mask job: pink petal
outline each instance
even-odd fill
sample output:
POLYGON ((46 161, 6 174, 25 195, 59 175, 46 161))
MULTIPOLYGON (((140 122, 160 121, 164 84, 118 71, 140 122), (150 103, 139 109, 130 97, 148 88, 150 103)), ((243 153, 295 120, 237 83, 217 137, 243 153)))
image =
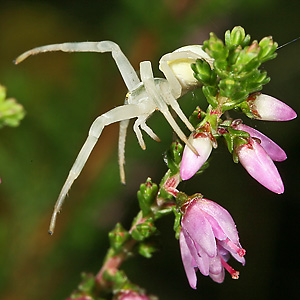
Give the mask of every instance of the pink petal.
POLYGON ((260 139, 261 143, 261 145, 273 161, 284 161, 287 157, 287 156, 283 149, 280 147, 274 142, 269 138, 260 132, 248 126, 243 124, 240 124, 235 127, 237 130, 241 130, 249 133, 251 137, 254 137, 260 139))
MULTIPOLYGON (((239 262, 243 264, 241 265, 245 265, 245 258, 240 256, 236 251, 233 251, 233 250, 228 244, 223 241, 218 241, 218 248, 223 248, 229 252, 230 252, 230 254, 239 262)), ((239 244, 238 245, 241 249, 241 245, 239 244)))
POLYGON ((212 274, 217 275, 221 273, 223 269, 223 267, 221 263, 221 260, 219 255, 218 255, 215 257, 210 259, 210 263, 209 270, 210 275, 212 274))
POLYGON ((196 272, 194 267, 196 266, 195 260, 193 258, 191 254, 187 244, 183 233, 181 229, 179 238, 180 248, 182 260, 186 274, 187 277, 190 285, 193 289, 196 289, 197 281, 196 272))
POLYGON ((272 160, 260 144, 254 140, 250 138, 249 144, 245 144, 239 147, 237 151, 238 156, 239 160, 248 173, 261 184, 270 190, 276 193, 280 194, 284 192, 284 186, 281 178, 277 169, 272 160))
POLYGON ((222 270, 219 274, 215 274, 217 275, 210 273, 209 275, 213 281, 214 281, 218 283, 222 283, 223 282, 225 277, 225 272, 223 267, 222 270))
POLYGON ((209 156, 212 150, 212 145, 210 139, 206 137, 200 137, 195 139, 191 136, 189 140, 194 147, 195 147, 198 152, 199 156, 197 156, 192 152, 188 146, 185 146, 181 163, 180 172, 180 173, 182 180, 187 180, 191 178, 202 166, 205 163, 209 156))
POLYGON ((197 266, 200 271, 204 276, 208 276, 209 274, 209 259, 208 255, 204 252, 202 248, 193 241, 189 236, 187 232, 183 229, 182 228, 183 235, 184 233, 185 240, 192 256, 195 261, 197 266))
POLYGON ((291 120, 297 117, 296 113, 293 109, 283 102, 271 96, 263 94, 259 94, 261 95, 257 96, 253 103, 257 111, 261 118, 258 119, 269 121, 286 121, 291 120))
POLYGON ((216 248, 216 243, 214 234, 211 225, 205 217, 198 204, 198 201, 194 201, 188 206, 186 213, 183 217, 181 222, 182 226, 187 232, 191 239, 201 247, 208 255, 208 256, 213 257, 217 255, 216 248))
POLYGON ((202 199, 198 201, 201 201, 201 209, 206 213, 212 217, 214 218, 225 234, 229 239, 235 243, 238 243, 239 240, 238 233, 236 226, 233 219, 227 210, 223 208, 223 207, 212 201, 207 199, 202 198, 202 199))

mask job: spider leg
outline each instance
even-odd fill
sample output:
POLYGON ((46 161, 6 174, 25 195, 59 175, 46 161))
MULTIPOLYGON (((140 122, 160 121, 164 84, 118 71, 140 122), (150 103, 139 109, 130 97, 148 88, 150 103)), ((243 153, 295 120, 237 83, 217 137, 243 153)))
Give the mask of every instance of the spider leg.
POLYGON ((133 118, 146 113, 144 108, 136 104, 128 104, 126 105, 120 106, 112 109, 106 113, 96 118, 90 128, 88 136, 75 161, 63 186, 56 203, 53 212, 49 229, 49 233, 52 234, 54 231, 57 214, 59 213, 63 204, 65 198, 74 181, 78 177, 95 145, 105 126, 119 121, 126 120, 133 118))
POLYGON ((155 85, 150 61, 145 61, 140 63, 140 70, 142 82, 143 82, 146 90, 148 94, 153 100, 157 106, 157 107, 162 113, 173 129, 180 139, 187 144, 190 149, 198 156, 199 155, 197 151, 194 147, 188 140, 185 135, 175 121, 168 109, 166 102, 164 101, 155 85))
POLYGON ((169 104, 179 117, 189 129, 191 132, 195 131, 195 129, 183 112, 180 107, 177 101, 173 96, 172 94, 167 91, 164 92, 169 94, 168 100, 169 104))
POLYGON ((114 59, 120 72, 127 87, 129 91, 133 90, 140 82, 140 81, 134 69, 127 58, 121 50, 119 46, 115 43, 111 41, 102 41, 100 42, 89 42, 69 43, 53 44, 35 48, 25 52, 16 58, 15 63, 17 64, 21 62, 30 56, 35 54, 53 51, 74 52, 98 52, 102 53, 107 52, 111 52, 114 59))
POLYGON ((124 168, 125 162, 125 145, 127 130, 129 124, 129 120, 124 120, 120 122, 119 128, 119 132, 118 151, 118 158, 119 168, 121 183, 124 184, 126 183, 125 178, 125 172, 124 168))
POLYGON ((133 128, 139 143, 140 147, 144 150, 146 149, 146 146, 144 141, 143 138, 141 131, 139 127, 144 120, 139 117, 135 122, 133 128))
POLYGON ((154 140, 158 142, 162 141, 160 139, 153 131, 149 126, 147 126, 145 122, 146 120, 140 125, 143 130, 154 140))
POLYGON ((182 87, 178 79, 175 75, 173 71, 169 66, 169 62, 176 60, 191 60, 191 65, 196 59, 200 57, 194 53, 190 51, 183 51, 185 52, 180 52, 176 53, 176 52, 166 54, 161 57, 159 64, 159 69, 163 72, 169 83, 171 87, 171 90, 173 95, 177 100, 182 94, 182 87))
POLYGON ((153 132, 151 128, 147 126, 145 122, 149 116, 150 115, 145 115, 138 117, 138 118, 135 122, 133 128, 135 132, 139 143, 142 149, 145 150, 146 148, 145 142, 144 142, 141 131, 139 127, 140 127, 153 139, 158 142, 160 142, 160 140, 158 136, 153 132))

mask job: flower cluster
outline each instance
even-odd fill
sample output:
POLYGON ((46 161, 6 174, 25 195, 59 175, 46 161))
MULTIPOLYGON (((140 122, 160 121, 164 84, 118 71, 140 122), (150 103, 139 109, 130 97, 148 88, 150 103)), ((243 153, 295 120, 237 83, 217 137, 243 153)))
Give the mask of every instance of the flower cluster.
MULTIPOLYGON (((244 124, 241 119, 233 120, 227 114, 227 119, 222 119, 223 114, 231 109, 244 113, 248 118, 267 121, 288 121, 298 117, 293 109, 281 101, 273 97, 259 93, 263 85, 269 82, 266 72, 258 69, 261 63, 274 58, 276 54, 277 44, 273 42, 271 37, 264 38, 260 42, 254 41, 250 45, 250 38, 241 27, 236 27, 231 31, 225 33, 225 44, 212 33, 209 40, 204 42, 203 49, 213 58, 213 64, 208 64, 204 59, 196 61, 192 67, 195 77, 204 85, 202 89, 209 106, 205 112, 197 108, 191 118, 197 130, 189 136, 189 143, 197 150, 198 156, 186 145, 184 149, 180 167, 180 175, 182 180, 187 180, 194 176, 203 166, 211 154, 213 148, 217 148, 219 139, 223 138, 235 163, 240 163, 250 175, 262 185, 274 193, 280 194, 284 193, 284 184, 274 162, 284 161, 287 157, 283 149, 262 133, 244 124)), ((198 195, 189 198, 183 205, 180 204, 182 216, 179 236, 180 248, 184 267, 190 286, 195 289, 197 284, 196 270, 206 276, 210 276, 216 282, 223 282, 226 269, 235 280, 240 275, 227 262, 230 255, 243 265, 245 264, 245 250, 241 247, 237 230, 234 222, 228 211, 212 201, 208 200, 198 195)))
MULTIPOLYGON (((242 120, 229 120, 231 128, 227 127, 223 125, 226 121, 222 122, 220 126, 217 130, 219 134, 225 136, 230 134, 230 142, 233 142, 231 152, 236 155, 237 159, 251 176, 264 186, 275 193, 280 194, 284 192, 284 186, 279 173, 273 161, 284 161, 287 157, 284 150, 269 138, 260 132, 246 125, 242 124, 242 120), (248 137, 241 136, 241 133, 248 133, 248 137), (232 135, 231 129, 236 130, 232 135)), ((254 98, 252 94, 247 101, 250 110, 257 119, 272 121, 287 121, 296 118, 297 116, 294 110, 284 103, 268 95, 260 94, 254 98)), ((198 152, 199 156, 197 156, 186 146, 184 150, 182 160, 180 172, 182 180, 186 180, 192 177, 203 165, 211 154, 213 139, 208 137, 213 133, 197 134, 192 133, 189 139, 198 152)))
POLYGON ((188 280, 191 287, 195 289, 197 284, 196 271, 199 269, 202 274, 206 276, 210 276, 214 281, 219 283, 223 282, 225 274, 224 268, 230 273, 233 279, 239 278, 239 272, 234 270, 227 262, 231 254, 235 259, 244 265, 245 261, 244 256, 246 251, 241 247, 237 230, 234 222, 228 211, 223 208, 214 202, 197 196, 194 196, 185 206, 185 212, 182 218, 180 236, 179 240, 182 259, 188 280))

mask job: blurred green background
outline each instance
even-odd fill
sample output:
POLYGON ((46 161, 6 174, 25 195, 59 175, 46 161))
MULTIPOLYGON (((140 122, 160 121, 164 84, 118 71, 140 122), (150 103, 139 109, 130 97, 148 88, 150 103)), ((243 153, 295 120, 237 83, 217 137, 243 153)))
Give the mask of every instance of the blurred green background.
MULTIPOLYGON (((137 70, 141 60, 151 60, 155 76, 162 76, 157 67, 160 56, 184 45, 199 44, 213 31, 223 38, 224 31, 240 24, 255 40, 271 34, 280 45, 300 36, 300 2, 296 0, 202 0, 176 0, 22 1, 2 1, 0 8, 0 83, 7 87, 9 97, 14 97, 25 107, 27 115, 18 128, 5 128, 0 131, 0 176, 2 180, 0 187, 0 298, 4 300, 65 299, 79 283, 81 271, 96 273, 100 269, 108 244, 107 232, 119 221, 128 228, 131 220, 138 210, 136 192, 140 184, 149 176, 157 183, 166 170, 162 155, 174 137, 169 126, 158 112, 147 122, 162 139, 162 143, 156 143, 145 135, 147 151, 140 150, 133 132, 129 130, 126 152, 127 186, 120 185, 117 161, 118 123, 105 129, 81 175, 72 188, 59 218, 54 236, 47 235, 48 226, 54 203, 71 166, 85 139, 92 121, 107 110, 123 103, 126 88, 110 54, 80 53, 75 54, 49 53, 30 58, 18 66, 13 65, 12 60, 26 50, 41 45, 71 41, 90 41, 113 40, 119 44, 137 70)), ((125 262, 124 267, 132 281, 146 288, 149 293, 157 294, 162 299, 298 299, 299 293, 299 209, 299 119, 291 122, 281 123, 246 122, 264 132, 286 150, 289 159, 277 165, 285 183, 286 191, 283 195, 275 195, 258 184, 238 165, 233 164, 231 157, 223 145, 214 151, 210 168, 202 175, 181 184, 178 188, 190 194, 200 192, 227 208, 237 223, 242 245, 247 251, 245 268, 232 261, 232 266, 241 271, 240 279, 235 281, 227 274, 225 282, 220 285, 203 276, 198 276, 198 288, 195 292, 189 286, 182 266, 178 244, 172 229, 172 216, 158 223, 161 236, 160 250, 151 261, 141 257, 125 262), (236 190, 232 191, 228 183, 236 182, 236 190)), ((299 41, 279 50, 277 59, 264 65, 272 79, 263 91, 284 101, 299 112, 300 78, 299 41)), ((184 97, 179 103, 188 116, 201 99, 200 94, 196 92, 184 97)))

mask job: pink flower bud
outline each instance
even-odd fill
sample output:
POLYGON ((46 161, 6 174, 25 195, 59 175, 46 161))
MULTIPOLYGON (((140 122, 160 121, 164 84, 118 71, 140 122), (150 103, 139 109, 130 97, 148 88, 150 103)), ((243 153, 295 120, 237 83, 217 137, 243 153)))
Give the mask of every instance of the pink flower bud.
POLYGON ((212 201, 198 197, 194 197, 188 205, 181 222, 181 228, 179 241, 182 259, 185 270, 189 283, 192 288, 196 289, 197 282, 196 271, 199 270, 204 275, 209 276, 215 281, 220 283, 223 282, 225 274, 224 269, 228 271, 235 280, 240 274, 227 264, 230 254, 238 261, 244 265, 245 261, 244 256, 246 251, 240 246, 238 233, 234 222, 230 214, 224 208, 212 201))
POLYGON ((275 193, 280 194, 284 192, 284 186, 282 180, 278 171, 275 165, 272 160, 261 145, 256 141, 254 139, 250 138, 248 143, 237 147, 236 152, 238 156, 239 160, 248 173, 261 184, 267 188, 275 193))
POLYGON ((237 126, 234 126, 235 129, 244 131, 249 133, 251 137, 258 138, 261 142, 260 144, 264 149, 273 161, 284 161, 287 157, 287 156, 283 149, 280 147, 274 142, 269 138, 260 132, 246 125, 242 124, 238 124, 237 126))
POLYGON ((193 133, 189 138, 189 142, 194 146, 197 151, 199 155, 198 157, 188 146, 185 146, 181 163, 180 169, 180 173, 182 180, 187 180, 191 178, 202 166, 208 158, 212 150, 212 144, 210 139, 205 133, 200 133, 196 138, 193 133))
POLYGON ((271 96, 263 94, 261 94, 254 99, 255 100, 250 99, 248 101, 250 108, 254 113, 254 115, 258 115, 257 119, 269 121, 286 121, 291 120, 297 117, 296 112, 290 107, 286 104, 275 98, 271 96))

